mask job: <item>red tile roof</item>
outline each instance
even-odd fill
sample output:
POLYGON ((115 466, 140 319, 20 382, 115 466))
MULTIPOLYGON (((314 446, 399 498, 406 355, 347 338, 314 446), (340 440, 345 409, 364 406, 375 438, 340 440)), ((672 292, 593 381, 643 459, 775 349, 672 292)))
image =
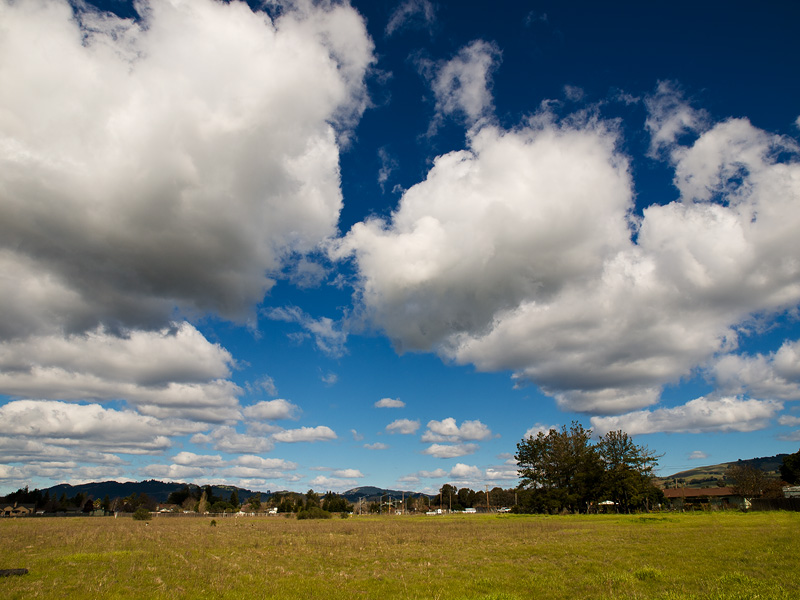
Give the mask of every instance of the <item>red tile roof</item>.
POLYGON ((737 496, 732 487, 713 487, 711 488, 689 488, 667 489, 663 491, 666 498, 693 498, 712 497, 737 496))

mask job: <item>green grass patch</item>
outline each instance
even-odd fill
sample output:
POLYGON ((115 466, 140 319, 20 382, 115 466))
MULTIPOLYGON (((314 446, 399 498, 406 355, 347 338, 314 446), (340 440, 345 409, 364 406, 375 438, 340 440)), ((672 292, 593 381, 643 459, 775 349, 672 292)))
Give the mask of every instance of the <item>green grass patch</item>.
POLYGON ((0 521, 0 568, 29 568, 26 576, 0 578, 0 598, 82 598, 318 598, 350 600, 357 598, 419 598, 501 600, 537 598, 730 600, 735 599, 800 599, 800 513, 702 513, 704 514, 556 516, 482 515, 353 517, 348 519, 304 520, 262 517, 218 519, 216 528, 202 517, 154 517, 148 524, 127 518, 11 519, 0 521))

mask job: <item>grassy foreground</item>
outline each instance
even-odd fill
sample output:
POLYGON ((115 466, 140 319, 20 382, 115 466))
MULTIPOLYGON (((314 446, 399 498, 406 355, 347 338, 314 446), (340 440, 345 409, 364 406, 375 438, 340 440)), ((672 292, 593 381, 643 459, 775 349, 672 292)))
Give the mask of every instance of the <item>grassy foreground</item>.
POLYGON ((214 528, 208 518, 155 518, 147 524, 127 518, 65 518, 2 520, 0 524, 0 568, 29 568, 28 575, 0 578, 0 598, 255 598, 261 599, 312 598, 339 599, 367 598, 500 599, 546 598, 767 599, 800 598, 800 513, 711 513, 614 516, 496 516, 360 517, 322 521, 300 521, 278 517, 218 519, 214 528))

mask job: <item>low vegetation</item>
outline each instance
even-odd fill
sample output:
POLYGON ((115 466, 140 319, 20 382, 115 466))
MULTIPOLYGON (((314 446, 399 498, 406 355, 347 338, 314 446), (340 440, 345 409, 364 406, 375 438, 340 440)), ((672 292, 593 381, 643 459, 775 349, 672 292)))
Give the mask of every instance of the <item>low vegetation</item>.
POLYGON ((327 598, 331 599, 376 598, 503 599, 543 598, 709 600, 761 598, 787 599, 800 597, 799 513, 727 513, 541 516, 529 515, 369 516, 327 520, 301 520, 279 517, 218 517, 214 528, 205 517, 154 517, 147 526, 128 517, 9 519, 0 521, 0 568, 28 568, 26 576, 0 578, 0 597, 10 599, 49 598, 327 598))

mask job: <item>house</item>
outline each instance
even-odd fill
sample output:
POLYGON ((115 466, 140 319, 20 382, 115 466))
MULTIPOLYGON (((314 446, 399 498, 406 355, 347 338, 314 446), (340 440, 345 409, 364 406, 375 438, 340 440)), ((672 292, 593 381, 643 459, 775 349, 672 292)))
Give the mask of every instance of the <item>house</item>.
POLYGON ((667 489, 663 490, 666 502, 670 508, 676 509, 695 508, 702 508, 706 507, 719 509, 732 508, 738 509, 745 505, 745 498, 735 493, 731 487, 714 487, 712 488, 687 488, 667 489))
POLYGON ((783 488, 783 493, 785 498, 800 498, 800 486, 787 486, 783 488))
POLYGON ((10 503, 2 504, 2 517, 10 517, 31 516, 35 514, 35 504, 19 504, 15 502, 12 506, 10 503))

